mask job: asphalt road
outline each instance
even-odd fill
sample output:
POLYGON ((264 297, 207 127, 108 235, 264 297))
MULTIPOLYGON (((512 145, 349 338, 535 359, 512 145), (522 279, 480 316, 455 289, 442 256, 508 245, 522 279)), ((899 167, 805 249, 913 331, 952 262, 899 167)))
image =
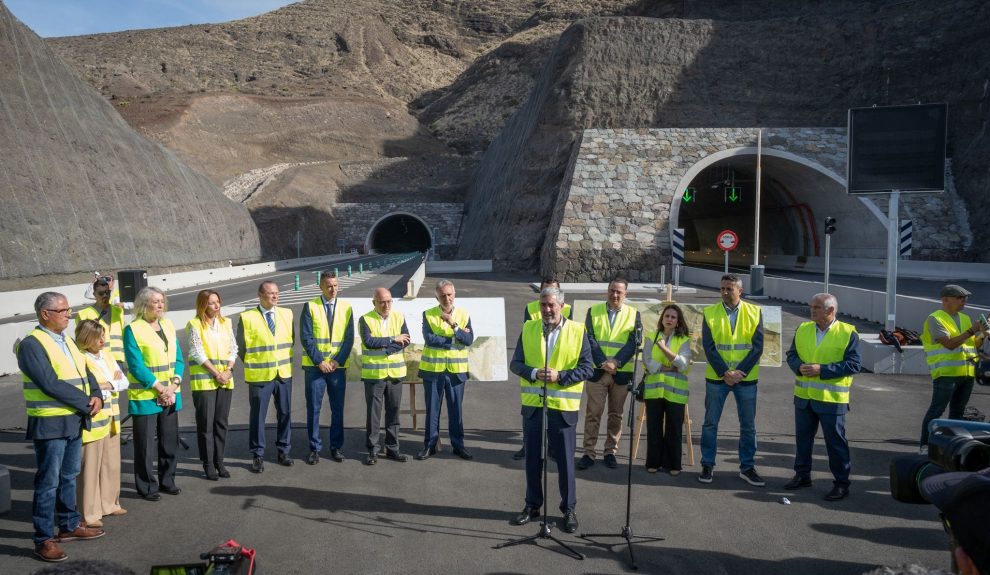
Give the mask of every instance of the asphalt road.
MULTIPOLYGON (((112 559, 142 574, 152 565, 195 561, 200 553, 231 537, 256 550, 261 573, 562 573, 627 573, 625 545, 615 538, 597 544, 557 531, 561 538, 587 556, 582 562, 567 558, 547 541, 495 551, 493 545, 537 532, 537 526, 511 527, 507 521, 523 507, 524 466, 510 457, 520 444, 518 382, 469 382, 464 406, 468 447, 476 453, 475 461, 465 462, 445 451, 429 461, 400 463, 382 459, 375 468, 361 465, 365 411, 362 384, 350 383, 345 412, 345 461, 306 466, 305 412, 302 375, 298 367, 294 379, 292 468, 276 466, 271 455, 263 475, 251 475, 247 441, 247 395, 244 384, 236 386, 226 458, 234 477, 218 482, 205 481, 197 456, 192 408, 180 413, 181 434, 193 447, 180 453, 178 484, 184 492, 153 504, 137 498, 133 489, 131 445, 124 446, 122 502, 129 514, 105 519, 107 535, 99 540, 64 544, 71 558, 112 559)), ((821 499, 831 486, 823 445, 816 446, 814 487, 793 493, 780 488, 792 476, 793 449, 792 377, 785 368, 763 368, 759 386, 757 467, 769 484, 764 488, 751 487, 737 476, 738 424, 730 404, 723 414, 715 479, 709 486, 696 481, 699 465, 687 466, 680 477, 646 474, 641 458, 632 467, 632 532, 660 536, 665 540, 634 545, 641 573, 764 573, 859 574, 881 565, 913 563, 948 569, 947 538, 932 507, 897 503, 889 495, 888 466, 890 458, 915 452, 922 417, 931 394, 928 377, 861 374, 855 380, 848 431, 853 453, 852 496, 834 504, 821 499)), ((24 415, 18 376, 0 377, 0 460, 10 468, 14 510, 0 518, 0 573, 29 573, 43 566, 31 556, 31 483, 35 465, 31 445, 23 440, 24 415)), ((618 471, 599 465, 577 474, 578 514, 581 532, 618 533, 625 522, 627 433, 620 448, 618 471)), ((522 307, 535 296, 527 284, 535 277, 501 274, 453 276, 459 297, 504 297, 510 355, 514 350, 522 307)), ((407 270, 398 269, 344 290, 343 298, 368 298, 374 285, 396 286, 394 296, 402 294, 407 270)), ((694 369, 690 404, 695 455, 704 413, 702 369, 694 369)), ((783 304, 784 342, 789 342, 806 307, 783 304)), ((411 418, 403 415, 402 450, 412 455, 422 444, 422 432, 410 430, 411 418)), ((990 388, 976 387, 971 404, 990 412, 990 388)), ((549 503, 552 517, 556 516, 556 476, 551 466, 549 503)), ((715 292, 701 290, 685 302, 716 302, 715 292)), ((274 409, 269 412, 269 445, 274 441, 274 409)), ((225 302, 236 302, 241 295, 223 288, 225 302)), ((184 307, 175 295, 172 306, 184 307)), ((877 327, 859 324, 863 332, 877 327)))

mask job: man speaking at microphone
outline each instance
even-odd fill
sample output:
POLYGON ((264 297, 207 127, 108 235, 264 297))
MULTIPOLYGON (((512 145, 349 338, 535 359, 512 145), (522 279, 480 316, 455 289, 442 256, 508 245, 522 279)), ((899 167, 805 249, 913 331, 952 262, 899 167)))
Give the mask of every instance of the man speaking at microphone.
POLYGON ((524 324, 509 369, 520 377, 527 488, 524 510, 510 522, 514 525, 523 525, 539 516, 544 499, 541 477, 543 471, 542 446, 543 437, 542 406, 544 385, 546 390, 548 452, 553 456, 557 464, 561 500, 559 508, 563 515, 565 532, 574 533, 577 529, 574 454, 576 446, 576 428, 584 382, 594 371, 590 342, 583 324, 565 319, 561 313, 565 294, 557 288, 546 288, 541 292, 540 301, 541 320, 529 320, 524 324))

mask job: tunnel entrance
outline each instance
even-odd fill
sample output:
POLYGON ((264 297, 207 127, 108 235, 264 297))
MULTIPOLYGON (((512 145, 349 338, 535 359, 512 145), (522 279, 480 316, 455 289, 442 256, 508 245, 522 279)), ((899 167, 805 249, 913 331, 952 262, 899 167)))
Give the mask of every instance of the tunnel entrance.
MULTIPOLYGON (((881 220, 883 215, 869 204, 847 194, 842 179, 829 170, 796 156, 775 150, 765 151, 763 157, 760 217, 760 263, 772 262, 777 255, 799 263, 805 258, 824 255, 823 219, 828 216, 837 218, 839 231, 832 235, 832 257, 886 258, 886 233, 881 220)), ((756 187, 756 149, 740 149, 721 153, 721 158, 710 158, 690 169, 681 187, 675 220, 685 234, 685 259, 688 264, 722 264, 724 255, 716 245, 716 236, 723 230, 733 230, 739 237, 739 247, 730 254, 730 265, 747 266, 753 263, 756 187)))
POLYGON ((384 217, 373 226, 368 234, 367 245, 371 253, 405 253, 417 251, 424 252, 430 249, 433 244, 431 234, 423 221, 415 216, 403 213, 397 213, 384 217))

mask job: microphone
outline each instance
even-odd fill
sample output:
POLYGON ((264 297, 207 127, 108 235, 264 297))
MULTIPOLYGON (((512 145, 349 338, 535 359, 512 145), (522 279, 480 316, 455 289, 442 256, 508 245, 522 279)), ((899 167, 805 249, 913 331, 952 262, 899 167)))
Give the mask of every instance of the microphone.
POLYGON ((637 349, 642 345, 643 335, 643 328, 641 324, 636 326, 635 335, 635 345, 637 349))

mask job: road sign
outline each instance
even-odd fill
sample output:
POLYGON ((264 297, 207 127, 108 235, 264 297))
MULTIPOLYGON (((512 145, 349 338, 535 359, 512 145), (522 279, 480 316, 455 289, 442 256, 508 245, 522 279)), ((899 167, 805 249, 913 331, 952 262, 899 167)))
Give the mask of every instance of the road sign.
POLYGON ((724 230, 717 235, 717 244, 719 249, 726 252, 731 251, 737 248, 739 243, 738 235, 733 230, 724 230))
POLYGON ((900 234, 899 253, 902 258, 908 258, 911 256, 912 248, 913 224, 912 220, 902 220, 900 223, 900 234))
POLYGON ((732 186, 730 187, 726 187, 724 190, 725 201, 728 203, 737 203, 741 201, 742 195, 741 188, 736 186, 732 186))
POLYGON ((685 203, 690 203, 696 201, 696 191, 694 187, 686 187, 684 193, 681 200, 685 203))
POLYGON ((683 265, 684 261, 684 228, 675 228, 673 231, 672 256, 674 266, 675 265, 683 265))

